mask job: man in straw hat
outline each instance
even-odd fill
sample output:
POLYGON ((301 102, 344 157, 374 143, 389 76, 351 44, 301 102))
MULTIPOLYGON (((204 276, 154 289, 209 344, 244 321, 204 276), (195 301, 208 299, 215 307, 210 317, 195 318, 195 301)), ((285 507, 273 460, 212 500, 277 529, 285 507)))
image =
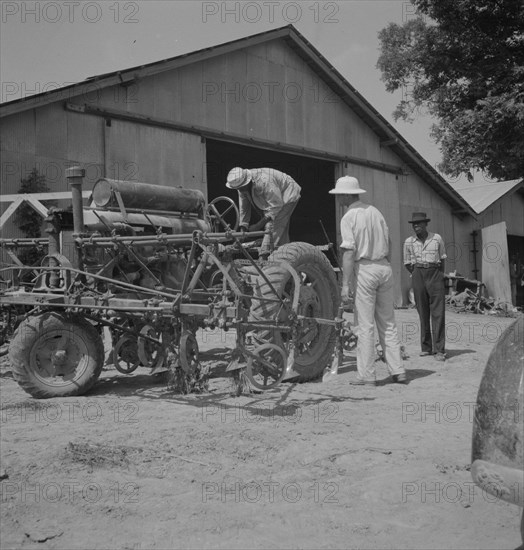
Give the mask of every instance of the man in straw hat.
POLYGON ((412 224, 415 235, 407 238, 404 244, 404 264, 411 274, 415 301, 420 321, 421 349, 421 357, 434 354, 437 361, 445 361, 445 293, 444 274, 446 253, 443 240, 439 234, 428 232, 427 225, 430 220, 424 212, 414 212, 408 223, 412 224))
POLYGON ((330 193, 344 196, 349 206, 340 223, 342 239, 341 247, 344 251, 342 266, 343 271, 342 300, 347 301, 354 292, 355 302, 355 315, 358 326, 357 361, 358 376, 353 385, 376 385, 375 356, 375 339, 374 326, 376 322, 379 339, 387 366, 394 382, 406 383, 406 374, 402 363, 401 350, 394 312, 394 293, 392 269, 388 260, 389 254, 389 231, 383 216, 376 207, 360 202, 360 194, 367 192, 361 188, 357 179, 348 175, 338 179, 335 187, 330 193))
MULTIPOLYGON (((226 186, 231 189, 236 189, 239 195, 240 227, 246 230, 255 231, 263 230, 268 223, 272 229, 274 247, 289 243, 289 229, 291 217, 300 197, 301 188, 292 177, 280 171, 270 168, 244 169, 236 166, 228 173, 226 186), (259 221, 250 225, 251 215, 253 210, 262 217, 259 221)), ((267 235, 262 244, 262 250, 266 250, 269 245, 267 235)))

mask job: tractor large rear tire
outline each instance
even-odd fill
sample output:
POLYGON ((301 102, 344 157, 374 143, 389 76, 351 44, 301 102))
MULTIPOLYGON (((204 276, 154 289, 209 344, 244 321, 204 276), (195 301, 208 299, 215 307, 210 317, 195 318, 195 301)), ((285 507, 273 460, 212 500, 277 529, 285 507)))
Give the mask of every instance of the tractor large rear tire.
MULTIPOLYGON (((287 262, 297 271, 302 281, 298 314, 302 315, 327 319, 334 319, 337 315, 340 299, 340 292, 333 268, 323 253, 311 244, 300 242, 294 242, 278 248, 269 258, 271 264, 264 268, 264 274, 280 297, 293 298, 294 280, 289 270, 277 264, 287 262)), ((316 378, 321 375, 325 368, 331 361, 336 336, 334 327, 313 323, 309 328, 309 336, 305 335, 301 344, 295 351, 295 361, 292 369, 299 375, 293 379, 302 382, 316 378)), ((279 303, 257 300, 256 297, 275 299, 275 295, 270 285, 259 276, 252 302, 251 317, 252 321, 286 321, 287 314, 279 303)), ((258 340, 272 343, 288 349, 290 337, 288 333, 274 330, 259 330, 255 335, 258 340)))
POLYGON ((104 349, 102 340, 95 327, 83 318, 76 316, 69 316, 59 313, 52 312, 28 318, 19 325, 10 344, 9 356, 14 378, 25 391, 36 398, 45 398, 64 397, 84 394, 95 384, 102 370, 104 358, 104 349))

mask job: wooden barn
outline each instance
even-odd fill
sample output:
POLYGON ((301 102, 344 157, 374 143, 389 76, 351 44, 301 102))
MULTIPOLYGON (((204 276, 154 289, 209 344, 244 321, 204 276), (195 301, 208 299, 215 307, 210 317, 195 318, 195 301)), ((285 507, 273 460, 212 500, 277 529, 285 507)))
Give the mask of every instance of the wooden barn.
POLYGON ((469 250, 475 249, 479 252, 474 256, 475 264, 473 271, 476 278, 482 274, 482 280, 486 285, 488 294, 500 300, 524 307, 524 286, 520 285, 524 278, 524 180, 511 180, 513 181, 494 182, 472 185, 459 189, 460 193, 474 211, 475 218, 470 225, 475 246, 469 250), (513 285, 513 298, 510 292, 513 285))
MULTIPOLYGON (((356 175, 367 192, 362 199, 375 205, 384 213, 390 228, 393 246, 392 261, 397 283, 397 302, 406 301, 410 284, 408 274, 402 265, 402 243, 412 229, 407 222, 413 211, 425 211, 432 220, 431 229, 440 233, 448 244, 462 248, 460 253, 451 254, 447 270, 455 269, 471 278, 477 265, 471 234, 475 227, 475 212, 464 198, 453 189, 294 27, 288 26, 161 61, 95 77, 68 87, 0 105, 1 127, 2 194, 17 193, 21 180, 35 167, 53 191, 67 191, 65 168, 79 164, 87 170, 86 186, 89 190, 100 177, 105 177, 201 189, 209 199, 230 193, 225 186, 226 173, 233 167, 274 167, 292 175, 302 187, 302 198, 292 220, 291 238, 324 245, 321 219, 332 241, 338 240, 338 222, 344 209, 329 192, 339 175, 356 175)), ((13 226, 5 225, 5 233, 14 231, 13 226)))

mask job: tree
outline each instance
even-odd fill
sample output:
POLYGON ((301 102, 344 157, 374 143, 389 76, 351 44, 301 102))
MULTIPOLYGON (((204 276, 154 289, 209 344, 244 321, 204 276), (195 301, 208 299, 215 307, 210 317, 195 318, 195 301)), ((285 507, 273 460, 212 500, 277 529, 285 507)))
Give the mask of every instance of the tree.
MULTIPOLYGON (((41 238, 42 216, 38 213, 27 203, 23 203, 18 209, 14 217, 14 222, 27 238, 41 238)), ((46 178, 42 175, 34 168, 28 176, 21 180, 21 186, 17 192, 22 194, 48 192, 49 189, 46 183, 46 178)), ((20 260, 26 265, 34 265, 45 255, 42 250, 35 246, 21 248, 19 255, 20 260)))
POLYGON ((472 179, 472 171, 481 170, 494 179, 506 180, 524 177, 524 2, 520 0, 411 0, 419 16, 400 25, 391 23, 379 32, 381 54, 377 63, 388 92, 403 90, 403 97, 394 113, 395 119, 412 120, 417 111, 423 107, 437 120, 432 129, 432 136, 441 147, 442 161, 439 167, 444 173, 455 177, 463 173, 472 179))

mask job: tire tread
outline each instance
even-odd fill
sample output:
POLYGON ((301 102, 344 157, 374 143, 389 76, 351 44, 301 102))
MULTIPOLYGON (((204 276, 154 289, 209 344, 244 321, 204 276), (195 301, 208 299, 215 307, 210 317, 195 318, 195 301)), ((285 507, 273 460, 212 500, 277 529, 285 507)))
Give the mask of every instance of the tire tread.
POLYGON ((20 323, 14 334, 9 347, 9 357, 12 369, 13 377, 23 390, 35 398, 40 399, 81 395, 87 392, 98 380, 104 364, 104 349, 102 341, 95 327, 80 316, 69 317, 64 314, 55 312, 49 312, 36 316, 30 317, 20 323), (69 387, 62 387, 53 392, 48 386, 43 386, 40 382, 32 373, 29 356, 30 350, 35 343, 40 333, 49 330, 59 328, 64 325, 75 325, 78 330, 85 332, 89 354, 89 365, 80 382, 76 379, 69 387))
MULTIPOLYGON (((269 261, 274 262, 285 261, 293 267, 312 264, 321 270, 326 279, 333 308, 331 312, 333 319, 337 314, 340 298, 336 277, 332 267, 325 255, 311 244, 302 242, 294 242, 281 247, 270 255, 269 261)), ((254 297, 252 301, 251 317, 254 321, 269 320, 274 318, 280 306, 274 303, 265 302, 254 297)), ((305 382, 317 378, 324 370, 326 366, 330 361, 330 354, 324 354, 323 358, 315 368, 303 368, 301 373, 292 380, 299 382, 305 382)), ((274 264, 264 268, 264 273, 277 292, 281 290, 282 283, 288 273, 286 269, 274 264)), ((262 298, 274 298, 274 293, 271 287, 263 278, 259 276, 255 296, 262 298)), ((333 327, 329 332, 325 348, 326 352, 335 343, 335 332, 333 327)), ((257 337, 261 340, 275 343, 267 331, 261 331, 257 337)), ((296 370, 301 369, 299 365, 296 370)))

